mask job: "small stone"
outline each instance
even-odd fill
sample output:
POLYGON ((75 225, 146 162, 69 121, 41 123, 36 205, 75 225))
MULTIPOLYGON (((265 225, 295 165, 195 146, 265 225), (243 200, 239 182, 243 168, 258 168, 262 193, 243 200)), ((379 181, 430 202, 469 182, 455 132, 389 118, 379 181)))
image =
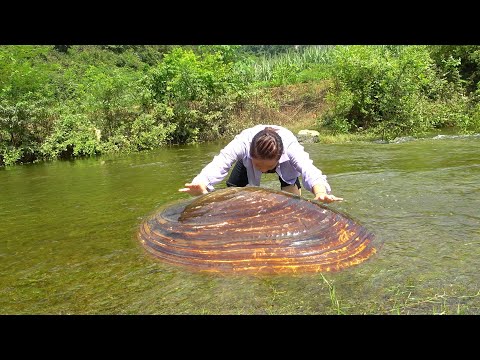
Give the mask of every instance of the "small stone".
POLYGON ((319 138, 320 134, 318 131, 314 130, 310 130, 304 129, 305 130, 300 130, 297 135, 297 138, 299 142, 304 143, 314 143, 319 142, 319 138))

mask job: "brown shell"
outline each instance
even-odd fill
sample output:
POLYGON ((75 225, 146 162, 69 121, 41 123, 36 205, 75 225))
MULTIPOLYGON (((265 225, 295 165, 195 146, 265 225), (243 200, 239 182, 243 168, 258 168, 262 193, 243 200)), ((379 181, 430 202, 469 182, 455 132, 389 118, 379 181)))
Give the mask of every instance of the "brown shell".
POLYGON ((138 236, 142 244, 148 252, 167 262, 191 267, 200 270, 227 272, 281 273, 288 272, 319 272, 339 270, 363 262, 377 251, 372 242, 374 235, 351 219, 319 203, 281 191, 257 187, 229 187, 161 209, 142 223, 138 236))

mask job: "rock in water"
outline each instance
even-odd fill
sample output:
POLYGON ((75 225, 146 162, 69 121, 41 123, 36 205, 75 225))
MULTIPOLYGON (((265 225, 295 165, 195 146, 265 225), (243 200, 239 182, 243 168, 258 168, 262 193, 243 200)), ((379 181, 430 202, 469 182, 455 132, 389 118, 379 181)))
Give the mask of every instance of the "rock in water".
POLYGON ((160 209, 142 223, 138 235, 139 240, 145 249, 156 257, 167 262, 206 271, 228 272, 277 273, 300 272, 316 272, 337 271, 363 262, 377 251, 373 244, 374 235, 350 218, 319 203, 282 191, 258 187, 230 187, 181 202, 160 209))
POLYGON ((315 143, 319 142, 320 133, 318 131, 312 130, 308 130, 304 129, 306 130, 300 130, 297 135, 297 138, 300 143, 315 143))

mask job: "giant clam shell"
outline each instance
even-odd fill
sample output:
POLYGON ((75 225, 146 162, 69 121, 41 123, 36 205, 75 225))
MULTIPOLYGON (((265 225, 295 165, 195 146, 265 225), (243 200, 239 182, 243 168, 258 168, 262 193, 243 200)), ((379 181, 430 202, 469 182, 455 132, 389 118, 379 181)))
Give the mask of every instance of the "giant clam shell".
POLYGON ((138 237, 144 248, 154 256, 164 261, 201 270, 223 272, 283 273, 288 272, 319 272, 340 270, 363 262, 377 251, 373 244, 374 235, 352 219, 319 203, 282 191, 258 187, 229 187, 163 208, 149 217, 141 224, 138 237))

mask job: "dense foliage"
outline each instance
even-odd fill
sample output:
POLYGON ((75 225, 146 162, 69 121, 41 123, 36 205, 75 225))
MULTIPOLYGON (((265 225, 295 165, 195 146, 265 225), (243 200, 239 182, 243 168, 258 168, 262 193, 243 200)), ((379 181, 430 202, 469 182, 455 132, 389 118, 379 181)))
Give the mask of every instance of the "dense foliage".
MULTIPOLYGON (((477 132, 480 128, 480 46, 296 46, 276 45, 176 46, 106 45, 102 46, 56 45, 2 45, 0 49, 0 166, 42 160, 88 156, 117 151, 137 151, 156 148, 169 143, 186 143, 212 140, 235 133, 246 124, 241 115, 248 109, 263 107, 282 107, 271 100, 270 92, 281 87, 323 82, 328 85, 324 111, 317 115, 317 128, 338 133, 368 133, 387 140, 398 136, 423 134, 437 128, 450 127, 461 133, 477 132)), ((270 121, 262 116, 257 121, 270 121)), ((301 96, 308 101, 309 93, 301 96)))
POLYGON ((477 97, 479 91, 472 87, 473 71, 460 75, 461 57, 455 58, 450 55, 432 57, 432 51, 439 52, 438 48, 423 46, 351 46, 336 48, 331 54, 329 77, 335 82, 326 99, 332 105, 322 118, 322 123, 341 133, 370 130, 387 139, 405 135, 419 135, 441 127, 456 127, 459 132, 469 132, 476 131, 480 128, 477 97))

